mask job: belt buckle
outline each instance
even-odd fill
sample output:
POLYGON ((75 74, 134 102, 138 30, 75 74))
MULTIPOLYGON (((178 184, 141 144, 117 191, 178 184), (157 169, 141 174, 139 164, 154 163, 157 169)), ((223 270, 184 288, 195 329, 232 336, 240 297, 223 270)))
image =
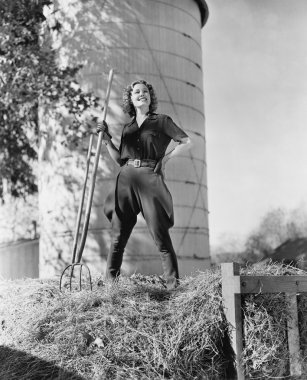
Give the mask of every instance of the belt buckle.
POLYGON ((135 168, 139 168, 141 165, 141 160, 139 159, 135 159, 133 163, 133 165, 135 168))

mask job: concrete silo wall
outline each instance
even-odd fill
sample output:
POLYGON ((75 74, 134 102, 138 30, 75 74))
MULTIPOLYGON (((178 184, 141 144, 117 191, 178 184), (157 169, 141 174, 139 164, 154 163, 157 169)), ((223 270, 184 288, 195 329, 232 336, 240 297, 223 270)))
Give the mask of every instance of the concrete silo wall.
POLYGON ((37 238, 32 240, 27 240, 15 242, 10 244, 0 245, 0 279, 12 279, 10 280, 21 278, 35 278, 39 277, 39 242, 37 238))
MULTIPOLYGON (((152 83, 156 90, 159 102, 158 112, 170 115, 176 123, 186 131, 193 140, 191 151, 168 162, 166 174, 167 184, 173 196, 175 215, 175 225, 171 232, 174 246, 178 255, 181 274, 186 274, 195 269, 201 269, 210 264, 209 253, 204 107, 201 38, 201 6, 205 6, 204 2, 191 0, 163 1, 147 0, 113 1, 83 1, 67 0, 58 4, 58 14, 62 18, 63 30, 55 42, 61 60, 70 63, 81 62, 84 66, 80 79, 85 89, 92 91, 103 99, 107 85, 107 71, 112 66, 116 71, 110 101, 110 107, 107 119, 116 145, 119 141, 123 123, 129 120, 120 109, 122 90, 127 84, 138 78, 143 78, 152 83)), ((40 161, 41 275, 50 275, 52 271, 60 269, 69 258, 80 190, 82 184, 85 158, 82 148, 68 150, 59 144, 65 125, 59 125, 44 113, 41 117, 42 128, 46 133, 42 143, 40 161)), ((104 199, 114 185, 118 169, 112 162, 103 148, 96 185, 88 238, 83 258, 96 270, 103 271, 110 242, 110 225, 103 213, 104 199)), ((123 270, 127 273, 138 271, 145 273, 161 273, 160 257, 143 221, 140 217, 125 251, 123 270)))

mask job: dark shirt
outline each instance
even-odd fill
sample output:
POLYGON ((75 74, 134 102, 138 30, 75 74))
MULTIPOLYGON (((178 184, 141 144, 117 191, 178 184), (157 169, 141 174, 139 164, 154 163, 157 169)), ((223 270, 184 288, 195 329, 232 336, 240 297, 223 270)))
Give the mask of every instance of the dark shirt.
POLYGON ((119 150, 121 157, 122 163, 125 163, 129 159, 149 159, 157 161, 163 157, 170 142, 172 140, 179 142, 184 138, 189 136, 181 129, 177 126, 169 116, 161 114, 150 114, 145 120, 139 128, 135 118, 129 123, 125 125, 122 133, 121 142, 119 150))

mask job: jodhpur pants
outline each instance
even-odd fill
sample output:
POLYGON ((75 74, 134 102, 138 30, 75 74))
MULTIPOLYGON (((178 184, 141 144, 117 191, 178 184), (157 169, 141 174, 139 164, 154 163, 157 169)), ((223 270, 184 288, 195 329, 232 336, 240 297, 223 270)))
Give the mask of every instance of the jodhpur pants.
POLYGON ((162 261, 162 265, 166 282, 167 288, 171 289, 176 287, 178 278, 179 277, 177 260, 168 230, 173 226, 174 222, 172 197, 161 175, 153 172, 153 168, 147 167, 140 167, 136 168, 129 165, 124 165, 118 175, 115 193, 115 199, 107 199, 105 208, 105 212, 112 225, 112 241, 110 250, 107 261, 106 277, 115 279, 119 275, 125 247, 137 220, 137 215, 141 212, 146 222, 151 235, 160 252, 162 261))

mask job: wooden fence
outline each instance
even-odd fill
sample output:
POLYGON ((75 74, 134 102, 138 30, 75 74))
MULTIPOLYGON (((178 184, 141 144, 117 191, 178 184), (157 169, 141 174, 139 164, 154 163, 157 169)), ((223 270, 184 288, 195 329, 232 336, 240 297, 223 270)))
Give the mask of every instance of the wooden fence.
POLYGON ((240 268, 239 264, 233 263, 224 263, 221 265, 222 273, 222 291, 226 318, 232 327, 231 336, 233 349, 236 355, 236 367, 238 380, 244 380, 245 378, 242 362, 243 342, 243 327, 241 301, 241 294, 278 293, 285 293, 289 306, 289 318, 287 322, 288 345, 290 360, 290 374, 293 376, 302 376, 298 322, 297 294, 307 292, 307 276, 298 275, 282 276, 258 276, 240 275, 240 268))

